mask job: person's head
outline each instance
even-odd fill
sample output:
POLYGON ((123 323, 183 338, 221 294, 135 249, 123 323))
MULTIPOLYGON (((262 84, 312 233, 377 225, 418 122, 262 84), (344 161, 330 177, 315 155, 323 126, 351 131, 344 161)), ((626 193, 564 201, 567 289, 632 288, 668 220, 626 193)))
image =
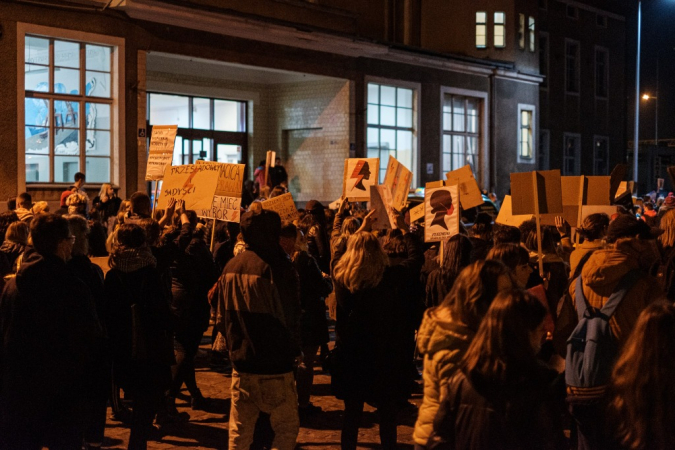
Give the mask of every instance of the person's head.
POLYGON ((344 237, 348 237, 355 233, 360 227, 361 223, 359 219, 353 216, 349 216, 344 219, 341 228, 341 235, 344 237))
POLYGON ((118 229, 117 235, 118 247, 122 249, 137 249, 145 245, 147 239, 143 228, 136 224, 123 224, 118 229))
POLYGON ((83 215, 86 213, 87 197, 83 194, 77 192, 70 195, 66 200, 66 204, 68 208, 68 214, 76 214, 83 215))
POLYGON ((0 240, 5 240, 6 232, 11 223, 19 221, 17 214, 14 211, 11 210, 0 213, 0 240))
POLYGON ((493 241, 494 245, 511 243, 514 244, 519 244, 521 241, 521 234, 520 230, 516 227, 507 225, 499 224, 495 224, 493 227, 493 241))
POLYGON ((278 247, 281 228, 281 219, 277 213, 269 210, 262 209, 254 211, 249 211, 242 215, 240 221, 241 232, 247 246, 253 249, 257 252, 271 252, 278 247))
POLYGON ((467 236, 460 234, 456 234, 447 241, 444 246, 444 252, 442 264, 440 269, 445 282, 446 288, 450 289, 455 279, 462 270, 470 264, 471 260, 471 253, 473 249, 473 245, 471 241, 467 236))
POLYGON ((72 250, 72 255, 89 255, 89 248, 88 241, 90 230, 86 219, 78 215, 70 215, 65 217, 68 221, 69 228, 71 233, 75 238, 72 250))
POLYGON ((499 291, 513 288, 513 283, 509 270, 501 261, 487 260, 474 262, 462 270, 453 285, 451 290, 441 304, 444 308, 449 308, 453 319, 465 325, 470 329, 476 331, 495 296, 499 291))
POLYGON ((297 237, 298 231, 297 227, 291 222, 287 222, 282 225, 280 235, 279 243, 284 250, 287 254, 292 256, 295 252, 296 248, 297 237))
POLYGON ((668 449, 675 440, 675 431, 671 425, 675 420, 675 410, 672 406, 675 401, 675 391, 672 387, 672 380, 675 375, 675 307, 671 302, 659 301, 648 306, 640 315, 615 364, 609 385, 609 415, 616 427, 613 431, 621 448, 642 449, 668 449))
POLYGON ((334 273, 334 277, 335 281, 341 284, 351 292, 353 293, 363 289, 371 288, 377 286, 382 279, 385 269, 388 264, 388 259, 376 237, 370 233, 361 231, 350 236, 347 241, 347 248, 345 253, 335 266, 334 273))
POLYGON ((115 193, 113 188, 111 184, 109 183, 103 183, 99 192, 99 198, 106 196, 109 198, 113 197, 115 193))
POLYGON ((282 186, 275 186, 272 190, 269 195, 269 198, 273 198, 284 194, 287 193, 286 189, 282 186))
POLYGON ((77 188, 78 189, 82 187, 85 183, 86 181, 86 177, 84 173, 78 172, 74 174, 74 184, 77 188))
POLYGON ((14 211, 17 207, 17 201, 16 197, 9 197, 7 201, 7 207, 8 211, 14 211))
MULTIPOLYGON (((537 252, 538 250, 536 224, 535 218, 522 223, 519 227, 521 234, 521 241, 529 252, 537 252)), ((548 226, 541 226, 541 235, 542 249, 545 254, 556 254, 556 246, 552 228, 548 226)))
POLYGON ((632 215, 624 214, 620 214, 618 217, 611 221, 608 228, 606 238, 607 242, 611 244, 615 243, 619 240, 626 239, 632 239, 636 238, 642 240, 652 240, 655 236, 648 224, 643 221, 638 219, 632 215))
POLYGON ((476 216, 473 226, 469 230, 469 235, 473 237, 479 238, 488 241, 492 240, 492 230, 493 232, 492 217, 488 214, 483 212, 479 212, 476 216))
POLYGON ((30 209, 31 208, 33 204, 31 195, 26 192, 22 192, 17 198, 17 203, 18 207, 26 209, 30 209))
POLYGON ((161 228, 158 222, 151 218, 141 218, 136 224, 145 231, 147 245, 151 247, 157 245, 161 234, 161 228))
POLYGON ((529 253, 521 245, 515 244, 496 244, 487 254, 486 259, 491 260, 498 260, 504 263, 512 272, 514 280, 519 288, 525 288, 533 270, 529 263, 529 253))
POLYGON ((661 217, 659 228, 664 232, 658 237, 664 247, 675 247, 675 209, 669 210, 661 217))
POLYGON ((525 381, 536 363, 536 355, 545 333, 543 323, 547 310, 540 301, 524 290, 513 289, 499 292, 490 306, 461 364, 462 371, 473 381, 481 381, 495 387, 511 385, 525 381))
POLYGON ((604 213, 597 213, 587 216, 583 221, 582 226, 577 229, 577 232, 587 240, 594 241, 602 238, 606 235, 609 224, 609 216, 604 213))
POLYGON ((7 229, 5 236, 5 240, 16 243, 24 245, 28 245, 29 229, 29 225, 22 221, 17 221, 12 223, 11 223, 7 229))
POLYGON ((311 218, 311 219, 314 224, 325 225, 326 223, 326 217, 324 211, 325 207, 322 203, 317 200, 311 200, 305 205, 305 210, 311 218))
POLYGON ((38 201, 33 204, 32 210, 35 215, 45 213, 49 213, 50 210, 49 205, 46 201, 38 201))
POLYGON ((130 202, 129 211, 133 214, 135 214, 141 217, 151 217, 152 207, 150 197, 146 193, 141 191, 138 191, 131 195, 129 202, 130 202))
POLYGON ((280 166, 281 164, 281 159, 280 157, 276 157, 275 160, 275 166, 280 166))
POLYGON ((654 204, 650 201, 646 201, 643 203, 645 211, 653 211, 655 207, 654 208, 654 204))
POLYGON ((265 160, 261 160, 259 163, 259 167, 260 167, 264 168, 266 163, 266 161, 265 160))
POLYGON ((35 217, 32 221, 30 227, 30 233, 33 246, 38 253, 44 256, 54 255, 66 261, 70 258, 75 237, 71 235, 68 222, 65 218, 52 214, 45 214, 35 217))

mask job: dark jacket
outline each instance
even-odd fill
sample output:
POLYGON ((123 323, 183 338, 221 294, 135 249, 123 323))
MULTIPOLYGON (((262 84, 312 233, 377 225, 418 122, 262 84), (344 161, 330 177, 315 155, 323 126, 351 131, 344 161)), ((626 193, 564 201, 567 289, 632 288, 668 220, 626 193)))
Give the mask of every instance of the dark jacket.
POLYGON ((332 292, 333 287, 330 278, 324 278, 316 260, 306 252, 301 251, 294 254, 293 264, 299 276, 300 300, 302 311, 300 325, 302 346, 319 346, 329 341, 328 327, 326 313, 325 297, 332 292))
POLYGON ((308 253, 315 258, 321 270, 325 273, 329 273, 331 268, 331 251, 330 242, 327 230, 319 224, 315 224, 308 230, 307 237, 308 253))
POLYGON ((93 364, 102 347, 102 333, 89 289, 60 258, 52 255, 40 255, 30 246, 26 251, 22 264, 15 278, 9 280, 0 300, 0 337, 1 341, 0 368, 0 425, 11 423, 25 425, 26 421, 47 423, 57 418, 71 417, 74 421, 80 419, 87 397, 91 394, 93 364))
POLYGON ((432 433, 427 442, 427 449, 432 450, 460 449, 523 450, 541 450, 563 448, 564 439, 560 422, 561 406, 565 393, 563 379, 557 373, 542 366, 538 366, 529 379, 513 386, 490 386, 485 383, 472 383, 460 370, 448 381, 447 394, 441 404, 434 421, 432 433))
POLYGON ((97 313, 100 320, 103 321, 104 313, 103 296, 104 298, 104 277, 102 269, 91 261, 86 255, 75 255, 67 263, 77 277, 86 284, 90 291, 95 304, 97 313))
POLYGON ((99 196, 96 196, 92 203, 93 207, 101 213, 101 220, 105 223, 107 222, 108 218, 116 216, 119 210, 122 201, 120 197, 115 197, 109 198, 106 202, 102 202, 99 196))
POLYGON ((0 247, 0 251, 7 257, 7 262, 9 266, 10 270, 14 270, 16 262, 18 258, 25 250, 26 246, 22 244, 15 242, 5 240, 0 247))
POLYGON ((287 172, 283 166, 279 165, 280 166, 270 167, 269 171, 269 175, 271 180, 271 187, 275 187, 279 185, 284 182, 288 182, 288 176, 287 172))
POLYGON ((357 397, 373 403, 392 400, 405 400, 408 395, 411 382, 410 362, 412 357, 411 342, 411 300, 406 293, 412 278, 419 275, 419 270, 423 262, 422 244, 416 238, 412 238, 407 246, 408 257, 398 265, 386 268, 381 281, 377 286, 352 293, 340 283, 335 283, 335 291, 338 304, 338 314, 336 328, 339 334, 339 345, 344 365, 344 393, 336 392, 339 397, 357 397))
POLYGON ((280 248, 272 257, 265 257, 266 261, 254 250, 248 248, 228 263, 218 282, 217 315, 217 328, 225 337, 233 366, 238 372, 257 374, 278 374, 292 372, 295 357, 300 354, 299 317, 300 311, 298 276, 290 261, 280 248))

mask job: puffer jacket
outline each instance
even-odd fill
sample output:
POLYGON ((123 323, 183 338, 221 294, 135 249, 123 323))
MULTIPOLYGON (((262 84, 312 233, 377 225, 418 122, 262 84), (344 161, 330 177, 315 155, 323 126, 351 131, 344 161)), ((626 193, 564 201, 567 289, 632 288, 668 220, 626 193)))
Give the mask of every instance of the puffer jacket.
POLYGON ((578 246, 570 255, 570 273, 573 274, 575 273, 577 266, 587 253, 595 251, 604 248, 605 245, 602 239, 598 239, 594 241, 585 241, 578 246))
MULTIPOLYGON (((622 278, 632 270, 642 270, 644 273, 628 292, 616 309, 609 322, 612 333, 619 344, 623 344, 633 328, 641 311, 654 301, 665 298, 665 294, 657 281, 648 274, 647 270, 658 256, 658 251, 650 252, 647 242, 634 239, 628 239, 617 242, 614 248, 595 251, 584 266, 581 273, 585 296, 591 307, 602 308, 622 278)), ((570 284, 569 292, 572 303, 572 308, 576 308, 575 299, 576 282, 570 284)))
POLYGON ((433 422, 446 389, 449 380, 458 369, 458 364, 466 352, 475 333, 465 326, 452 320, 449 309, 441 307, 437 307, 426 310, 418 335, 418 349, 424 356, 424 368, 423 372, 424 386, 424 396, 419 411, 413 434, 414 441, 421 446, 425 446, 433 428, 433 422))

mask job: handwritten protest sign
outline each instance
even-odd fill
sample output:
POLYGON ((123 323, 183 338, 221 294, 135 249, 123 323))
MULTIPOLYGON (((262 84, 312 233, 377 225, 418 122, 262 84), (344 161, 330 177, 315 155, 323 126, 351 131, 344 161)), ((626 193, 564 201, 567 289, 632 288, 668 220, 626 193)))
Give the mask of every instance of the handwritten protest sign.
POLYGON ((198 161, 196 165, 208 165, 215 166, 219 172, 218 180, 212 203, 209 209, 196 210, 199 217, 210 218, 223 221, 236 222, 240 221, 241 196, 245 166, 244 164, 238 164, 198 161))
POLYGON ((164 175, 166 167, 171 165, 174 148, 174 143, 177 131, 177 125, 154 125, 152 129, 146 173, 146 181, 157 180, 161 180, 164 175))
POLYGON ((389 159, 383 185, 388 187, 392 199, 391 206, 400 212, 404 208, 407 203, 407 198, 411 183, 412 183, 412 172, 393 157, 389 155, 389 159))
POLYGON ((391 229, 396 227, 396 217, 391 206, 391 194, 388 187, 383 185, 370 186, 370 195, 371 209, 375 210, 375 216, 376 220, 372 227, 375 229, 391 229))
POLYGON ((459 222, 458 187, 455 185, 430 189, 426 189, 425 194, 425 242, 434 242, 443 241, 459 233, 459 222))
POLYGON ((379 158, 350 158, 345 160, 343 179, 343 196, 350 201, 368 201, 370 198, 370 186, 377 185, 379 169, 379 158))
POLYGON ((416 221, 424 218, 424 202, 420 203, 420 204, 413 208, 409 210, 410 222, 412 223, 416 221))
POLYGON ((164 175, 158 207, 164 209, 167 207, 168 200, 172 198, 185 201, 185 209, 190 210, 206 210, 211 208, 220 173, 220 169, 219 165, 213 164, 196 164, 193 165, 167 166, 164 175))
POLYGON ((533 217, 532 214, 518 215, 513 215, 512 210, 512 201, 510 195, 506 195, 503 201, 497 218, 494 222, 504 225, 518 227, 524 222, 528 221, 533 217))
POLYGON ((483 205, 484 201, 482 197, 480 189, 476 181, 472 171, 470 165, 465 165, 465 166, 447 173, 446 176, 447 181, 445 185, 450 185, 459 183, 459 190, 461 206, 464 210, 483 205))
POLYGON ((282 221, 292 221, 300 217, 291 193, 286 193, 272 198, 262 202, 261 205, 263 209, 274 211, 278 213, 282 221))

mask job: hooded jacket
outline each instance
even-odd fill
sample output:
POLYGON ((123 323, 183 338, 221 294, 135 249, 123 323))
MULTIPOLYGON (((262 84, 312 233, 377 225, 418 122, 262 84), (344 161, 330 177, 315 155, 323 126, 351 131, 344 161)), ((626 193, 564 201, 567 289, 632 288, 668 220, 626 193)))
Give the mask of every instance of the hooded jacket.
POLYGON ((418 333, 418 349, 424 356, 423 378, 424 382, 424 394, 413 433, 413 438, 417 444, 425 446, 433 428, 433 423, 449 380, 458 369, 458 365, 466 352, 474 336, 474 332, 465 326, 452 320, 449 309, 441 307, 428 309, 425 313, 423 321, 418 333))

